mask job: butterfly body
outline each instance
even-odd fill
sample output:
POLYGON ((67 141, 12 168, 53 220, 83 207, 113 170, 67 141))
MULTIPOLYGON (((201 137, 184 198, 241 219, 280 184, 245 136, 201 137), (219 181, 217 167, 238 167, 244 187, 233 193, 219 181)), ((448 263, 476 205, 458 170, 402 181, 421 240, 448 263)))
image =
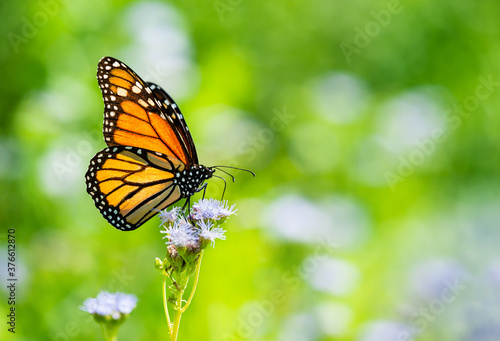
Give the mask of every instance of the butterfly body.
POLYGON ((193 165, 191 167, 175 173, 173 183, 178 186, 180 190, 181 198, 188 198, 196 193, 203 182, 211 178, 215 170, 209 167, 206 167, 202 165, 193 165))
POLYGON ((181 199, 190 197, 199 190, 205 180, 211 178, 215 170, 198 164, 197 154, 190 132, 178 107, 170 96, 158 85, 145 82, 122 62, 110 57, 104 57, 99 62, 97 76, 104 100, 104 114, 103 135, 107 146, 92 158, 86 176, 87 191, 93 199, 96 206, 109 223, 118 229, 127 231, 136 229, 160 211, 181 199))

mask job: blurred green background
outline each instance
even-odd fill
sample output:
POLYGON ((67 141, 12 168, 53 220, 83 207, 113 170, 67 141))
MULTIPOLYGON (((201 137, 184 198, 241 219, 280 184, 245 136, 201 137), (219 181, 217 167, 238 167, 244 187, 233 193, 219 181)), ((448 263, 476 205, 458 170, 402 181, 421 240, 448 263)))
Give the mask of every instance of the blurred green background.
MULTIPOLYGON (((186 117, 203 165, 225 164, 251 169, 257 173, 255 180, 245 173, 234 172, 238 182, 229 184, 225 199, 238 207, 238 215, 226 222, 227 238, 205 253, 198 290, 192 305, 182 318, 179 340, 357 340, 361 341, 424 340, 500 340, 500 190, 499 171, 500 42, 497 1, 286 1, 282 2, 233 0, 197 1, 105 1, 20 0, 0 3, 0 60, 2 71, 0 86, 0 133, 1 305, 1 340, 101 340, 100 329, 78 306, 101 290, 131 292, 139 297, 139 305, 121 330, 119 340, 167 340, 161 300, 161 278, 153 266, 154 258, 166 254, 157 217, 133 232, 122 233, 106 223, 85 191, 84 173, 92 156, 105 146, 102 137, 103 104, 95 76, 98 59, 108 54, 123 61, 146 80, 160 84, 174 97, 186 117), (17 334, 7 333, 6 238, 9 227, 17 230, 17 334)), ((208 197, 220 198, 221 180, 209 180, 208 197)))

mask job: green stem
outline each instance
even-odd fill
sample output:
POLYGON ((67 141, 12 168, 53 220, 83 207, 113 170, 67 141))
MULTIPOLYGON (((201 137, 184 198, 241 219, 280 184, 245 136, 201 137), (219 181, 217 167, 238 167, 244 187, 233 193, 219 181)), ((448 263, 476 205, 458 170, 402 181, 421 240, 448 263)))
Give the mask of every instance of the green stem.
POLYGON ((104 338, 107 341, 115 341, 117 340, 118 328, 117 326, 109 327, 104 324, 104 323, 101 323, 101 326, 104 338))
POLYGON ((188 269, 178 274, 176 281, 173 273, 171 278, 173 285, 171 289, 175 296, 175 303, 170 302, 174 311, 173 323, 171 325, 168 313, 167 298, 166 275, 163 279, 163 300, 166 317, 169 324, 170 341, 177 341, 177 338, 179 330, 181 317, 192 301, 197 285, 199 277, 202 257, 204 252, 202 251, 196 265, 195 271, 196 273, 190 296, 183 308, 182 303, 182 298, 192 272, 188 269))
POLYGON ((166 318, 168 326, 169 335, 173 334, 172 333, 172 323, 171 325, 169 314, 167 302, 167 276, 165 275, 163 275, 163 304, 166 318))
POLYGON ((108 340, 107 336, 106 329, 103 323, 100 323, 104 339, 104 340, 108 340))
POLYGON ((181 308, 182 300, 182 290, 177 297, 175 314, 174 316, 174 320, 172 332, 171 334, 170 341, 176 341, 179 329, 181 317, 183 312, 181 308))
POLYGON ((196 273, 193 285, 190 296, 188 300, 184 306, 181 310, 181 313, 184 313, 190 304, 194 296, 194 294, 196 290, 200 272, 202 258, 203 256, 203 252, 205 251, 201 251, 201 253, 197 263, 196 269, 196 273))

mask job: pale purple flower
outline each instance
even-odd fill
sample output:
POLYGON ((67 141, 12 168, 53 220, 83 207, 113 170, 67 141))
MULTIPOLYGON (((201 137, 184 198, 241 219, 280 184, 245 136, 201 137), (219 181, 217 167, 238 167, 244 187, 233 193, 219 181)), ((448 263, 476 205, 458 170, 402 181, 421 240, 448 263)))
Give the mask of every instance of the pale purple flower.
POLYGON ((166 209, 160 212, 159 216, 162 223, 162 224, 171 223, 175 221, 179 218, 179 214, 181 210, 181 208, 179 207, 174 207, 169 211, 166 209))
POLYGON ((135 308, 137 303, 137 299, 134 295, 130 295, 118 292, 117 294, 116 292, 116 307, 119 312, 123 314, 127 314, 131 313, 134 308, 135 308))
POLYGON ((97 298, 89 298, 84 301, 83 306, 80 307, 80 309, 89 313, 92 314, 98 313, 98 311, 102 311, 97 300, 97 298))
POLYGON ((228 201, 223 201, 220 206, 218 214, 219 218, 220 219, 228 217, 231 215, 236 214, 237 209, 233 208, 236 206, 234 205, 233 204, 230 208, 229 206, 227 202, 228 201))
POLYGON ((198 242, 198 236, 195 229, 190 223, 183 219, 181 219, 176 221, 171 225, 164 230, 159 232, 166 234, 165 238, 169 240, 165 244, 172 245, 181 247, 185 247, 194 243, 198 242))
POLYGON ((218 220, 228 217, 233 214, 237 211, 234 207, 235 205, 229 207, 226 201, 220 201, 213 199, 202 199, 193 204, 191 217, 195 220, 209 219, 218 220))
POLYGON ((110 316, 117 321, 123 314, 129 314, 136 307, 137 301, 136 296, 118 292, 116 293, 111 293, 104 291, 99 293, 96 298, 90 298, 84 301, 83 305, 80 309, 89 313, 104 316, 110 316))
POLYGON ((197 250, 201 247, 206 247, 209 241, 213 247, 216 239, 226 240, 225 231, 215 224, 222 223, 224 219, 236 213, 235 205, 229 206, 227 201, 221 201, 213 199, 199 199, 193 206, 187 219, 180 208, 174 208, 169 211, 166 210, 161 212, 160 216, 163 228, 160 232, 166 235, 162 238, 167 239, 166 245, 197 250))
POLYGON ((226 239, 225 234, 226 231, 219 227, 212 227, 215 225, 210 221, 205 222, 204 220, 197 221, 197 225, 200 229, 199 233, 199 237, 204 240, 210 241, 212 246, 214 247, 215 245, 215 240, 218 239, 224 240, 226 239))

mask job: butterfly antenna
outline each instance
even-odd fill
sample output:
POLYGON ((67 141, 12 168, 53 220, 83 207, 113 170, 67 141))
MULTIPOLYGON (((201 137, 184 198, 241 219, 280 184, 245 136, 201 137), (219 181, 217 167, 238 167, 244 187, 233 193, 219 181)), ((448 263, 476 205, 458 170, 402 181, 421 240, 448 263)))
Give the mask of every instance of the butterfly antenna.
POLYGON ((225 179, 222 177, 215 175, 212 176, 215 177, 222 179, 224 182, 224 187, 222 195, 221 201, 223 200, 226 189, 227 184, 225 179))
POLYGON ((231 177, 233 182, 235 182, 235 177, 231 174, 228 172, 221 169, 216 169, 230 176, 231 177))
POLYGON ((247 172, 251 173, 254 177, 256 176, 254 172, 253 171, 241 168, 229 166, 217 165, 219 166, 215 166, 211 167, 214 168, 218 169, 222 171, 220 168, 229 168, 233 169, 247 172))

